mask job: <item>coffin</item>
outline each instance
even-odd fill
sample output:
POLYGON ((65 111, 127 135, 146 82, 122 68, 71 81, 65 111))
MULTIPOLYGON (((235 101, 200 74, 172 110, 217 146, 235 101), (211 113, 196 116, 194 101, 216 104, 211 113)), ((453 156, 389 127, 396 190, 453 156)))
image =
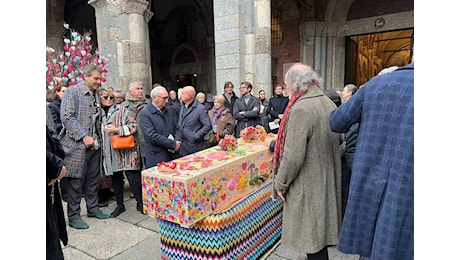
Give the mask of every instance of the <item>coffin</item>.
POLYGON ((149 216, 172 222, 187 228, 213 213, 222 211, 238 200, 243 198, 255 191, 272 182, 272 153, 269 149, 269 143, 277 137, 273 135, 269 135, 264 142, 245 143, 239 139, 237 149, 233 151, 223 151, 217 146, 174 160, 177 166, 174 170, 162 171, 157 166, 142 171, 143 194, 144 212, 149 216))

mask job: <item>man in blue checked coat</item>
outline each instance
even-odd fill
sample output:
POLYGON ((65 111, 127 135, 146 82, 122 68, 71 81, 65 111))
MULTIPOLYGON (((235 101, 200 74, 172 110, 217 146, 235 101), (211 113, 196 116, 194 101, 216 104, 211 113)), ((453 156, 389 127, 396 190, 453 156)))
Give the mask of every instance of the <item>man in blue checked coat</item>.
POLYGON ((401 260, 414 259, 414 64, 412 63, 388 74, 374 77, 345 103, 331 113, 329 122, 332 131, 344 133, 356 122, 360 122, 360 126, 354 160, 348 201, 339 240, 338 251, 350 254, 358 254, 365 258, 386 260, 393 259, 401 260))
POLYGON ((64 95, 60 109, 61 120, 63 125, 63 129, 58 137, 65 152, 65 163, 67 170, 65 178, 68 184, 67 188, 68 216, 70 226, 77 229, 85 229, 89 227, 87 223, 82 220, 80 207, 82 196, 84 193, 88 215, 88 217, 95 217, 99 219, 104 219, 109 218, 108 214, 104 213, 99 209, 98 202, 98 187, 100 179, 100 165, 101 152, 100 145, 101 141, 100 120, 100 99, 97 92, 101 84, 102 74, 102 70, 99 66, 92 64, 88 64, 83 71, 84 80, 74 86, 68 88, 64 95))

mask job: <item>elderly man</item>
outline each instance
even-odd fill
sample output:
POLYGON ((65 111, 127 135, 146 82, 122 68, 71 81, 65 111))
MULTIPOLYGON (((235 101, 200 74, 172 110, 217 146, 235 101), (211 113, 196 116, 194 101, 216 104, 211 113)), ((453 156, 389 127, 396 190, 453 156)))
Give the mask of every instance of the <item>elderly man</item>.
POLYGON ((146 168, 150 168, 163 161, 169 161, 173 158, 173 154, 180 148, 180 142, 174 140, 176 133, 177 123, 175 118, 174 111, 168 104, 168 93, 162 85, 154 87, 151 92, 152 102, 148 104, 139 114, 139 123, 143 133, 144 134, 145 146, 146 168))
POLYGON ((180 156, 188 155, 207 148, 207 144, 204 142, 203 138, 212 128, 208 113, 204 106, 195 99, 196 92, 193 86, 187 86, 182 89, 181 99, 184 104, 181 108, 178 125, 178 133, 175 139, 182 142, 179 152, 180 156))
POLYGON ((167 105, 171 108, 173 109, 174 114, 176 118, 176 122, 178 122, 181 105, 181 103, 178 98, 175 90, 171 89, 169 92, 169 99, 167 105))
POLYGON ((88 217, 95 217, 99 219, 104 219, 109 218, 109 215, 101 211, 98 206, 98 187, 100 179, 100 162, 101 154, 100 143, 101 139, 100 124, 100 99, 96 92, 101 85, 102 69, 96 65, 91 64, 86 66, 83 72, 84 80, 72 88, 68 88, 64 95, 61 106, 61 119, 65 132, 60 134, 60 141, 65 153, 65 164, 67 168, 66 178, 68 182, 67 192, 68 212, 69 225, 74 228, 79 229, 85 229, 89 227, 87 223, 82 220, 80 215, 81 211, 80 206, 82 195, 84 193, 87 207, 88 217))
MULTIPOLYGON (((320 89, 322 80, 316 72, 307 65, 296 63, 287 72, 285 78, 286 86, 291 98, 285 111, 277 137, 274 154, 275 169, 277 173, 274 179, 274 186, 277 191, 277 195, 283 200, 283 214, 281 243, 291 247, 297 251, 306 253, 309 259, 317 259, 328 260, 327 246, 337 245, 341 221, 341 161, 340 136, 329 129, 328 122, 329 114, 336 106, 320 89)), ((303 259, 307 259, 304 254, 303 259)))
POLYGON ((116 90, 114 90, 115 103, 117 104, 121 104, 124 100, 125 99, 125 95, 123 91, 124 90, 118 89, 116 90))

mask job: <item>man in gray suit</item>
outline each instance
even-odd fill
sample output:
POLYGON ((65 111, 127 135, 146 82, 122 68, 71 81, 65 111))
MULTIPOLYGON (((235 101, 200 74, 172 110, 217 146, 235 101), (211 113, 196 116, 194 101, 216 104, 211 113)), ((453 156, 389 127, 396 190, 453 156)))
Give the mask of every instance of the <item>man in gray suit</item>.
POLYGON ((100 142, 101 138, 100 125, 100 100, 96 90, 101 86, 102 70, 99 66, 91 64, 86 66, 83 72, 84 76, 84 80, 66 91, 63 98, 60 111, 62 124, 65 129, 60 135, 60 141, 65 153, 65 163, 67 170, 66 178, 68 182, 67 200, 68 204, 68 217, 70 226, 77 229, 85 229, 90 226, 82 220, 80 215, 81 211, 80 204, 83 191, 85 196, 88 217, 95 217, 99 219, 104 219, 109 218, 109 215, 102 212, 98 206, 98 186, 100 179, 100 159, 101 155, 100 142))
POLYGON ((179 152, 179 156, 185 156, 207 148, 208 147, 203 138, 212 128, 208 113, 204 106, 195 99, 196 92, 193 86, 187 86, 183 88, 181 95, 181 99, 184 105, 182 105, 179 116, 178 127, 176 138, 177 141, 181 141, 181 144, 179 152))

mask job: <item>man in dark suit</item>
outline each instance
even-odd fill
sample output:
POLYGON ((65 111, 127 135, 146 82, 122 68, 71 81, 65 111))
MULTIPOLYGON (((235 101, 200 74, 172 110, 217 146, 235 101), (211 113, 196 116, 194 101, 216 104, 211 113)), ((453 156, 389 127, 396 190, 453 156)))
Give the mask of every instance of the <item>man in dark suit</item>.
POLYGON ((146 107, 139 112, 139 124, 142 129, 145 141, 145 148, 146 168, 150 168, 163 161, 169 161, 173 158, 173 154, 180 148, 180 142, 175 140, 177 122, 175 118, 173 107, 167 105, 168 103, 168 92, 163 86, 159 85, 152 89, 151 94, 152 102, 148 103, 146 107))
POLYGON ((181 99, 183 103, 179 116, 177 140, 181 141, 181 146, 179 151, 179 155, 182 156, 188 155, 207 148, 208 147, 202 138, 212 129, 210 118, 209 120, 208 112, 203 105, 198 102, 195 98, 196 92, 193 86, 187 86, 183 88, 181 95, 181 99))
POLYGON ((258 98, 254 97, 251 93, 252 89, 252 83, 245 81, 240 84, 241 97, 237 99, 233 108, 233 116, 237 121, 237 125, 235 135, 236 138, 240 137, 240 131, 245 128, 249 126, 256 126, 259 122, 259 117, 260 103, 258 98))

